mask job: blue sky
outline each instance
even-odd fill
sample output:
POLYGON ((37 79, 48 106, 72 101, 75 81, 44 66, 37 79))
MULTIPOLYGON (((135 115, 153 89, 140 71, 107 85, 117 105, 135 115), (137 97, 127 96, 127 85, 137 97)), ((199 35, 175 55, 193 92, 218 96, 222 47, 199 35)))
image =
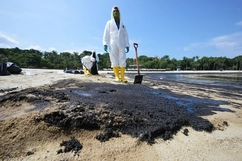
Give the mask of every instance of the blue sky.
POLYGON ((106 22, 110 19, 111 9, 116 4, 120 9, 122 19, 125 24, 128 31, 130 43, 130 51, 126 56, 130 58, 135 58, 135 52, 133 46, 134 41, 139 44, 138 51, 139 56, 144 55, 151 57, 155 56, 162 57, 169 54, 170 59, 175 58, 179 60, 185 57, 191 58, 194 56, 209 56, 217 57, 224 56, 229 58, 233 58, 242 54, 242 0, 0 0, 0 48, 11 48, 18 47, 21 49, 28 49, 32 48, 42 51, 50 51, 54 50, 59 53, 64 51, 73 52, 81 52, 84 50, 94 50, 98 53, 104 53, 103 49, 102 40, 103 33, 106 22))

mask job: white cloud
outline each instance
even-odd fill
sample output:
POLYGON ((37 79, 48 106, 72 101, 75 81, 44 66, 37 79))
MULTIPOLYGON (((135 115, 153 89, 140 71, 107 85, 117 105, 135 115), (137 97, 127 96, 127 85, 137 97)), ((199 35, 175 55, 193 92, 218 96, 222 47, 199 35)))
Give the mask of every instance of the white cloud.
POLYGON ((0 47, 16 47, 16 45, 19 45, 19 42, 8 36, 4 34, 0 31, 0 47))
POLYGON ((45 51, 38 45, 31 45, 28 47, 24 49, 33 49, 41 51, 45 51))
POLYGON ((229 50, 234 52, 235 51, 240 52, 238 51, 242 49, 242 32, 237 32, 239 33, 228 34, 230 35, 219 36, 211 39, 205 42, 192 43, 187 46, 186 46, 182 49, 185 51, 190 51, 195 50, 193 51, 203 48, 203 49, 208 48, 214 47, 218 50, 224 50, 228 51, 229 50))
POLYGON ((65 50, 60 52, 67 52, 72 53, 77 52, 79 51, 73 50, 65 50))
POLYGON ((50 46, 49 51, 56 51, 56 48, 52 47, 51 48, 50 46))
POLYGON ((191 53, 200 53, 204 56, 213 56, 217 57, 224 56, 231 58, 235 57, 239 55, 242 55, 242 32, 239 32, 231 34, 215 37, 209 40, 204 42, 200 42, 192 43, 182 49, 188 54, 191 53))
POLYGON ((236 25, 241 26, 242 26, 242 21, 238 22, 237 21, 236 25))
POLYGON ((216 37, 212 39, 209 42, 208 40, 208 45, 210 45, 216 47, 218 49, 232 49, 241 48, 242 46, 242 34, 241 32, 237 32, 239 33, 236 33, 228 35, 216 37))

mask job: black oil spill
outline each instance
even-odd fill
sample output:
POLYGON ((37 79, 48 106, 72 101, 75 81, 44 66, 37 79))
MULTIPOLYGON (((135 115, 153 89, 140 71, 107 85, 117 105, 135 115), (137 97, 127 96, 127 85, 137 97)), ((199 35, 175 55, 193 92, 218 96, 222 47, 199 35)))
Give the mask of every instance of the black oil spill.
POLYGON ((98 140, 102 142, 108 141, 110 138, 115 137, 120 137, 120 134, 117 132, 112 130, 114 129, 111 128, 106 128, 103 133, 97 135, 96 138, 98 140))
MULTIPOLYGON (((212 100, 206 101, 205 99, 193 98, 194 102, 190 100, 188 104, 180 103, 189 100, 187 96, 183 100, 180 95, 178 99, 172 92, 163 93, 162 91, 153 89, 145 85, 121 84, 116 84, 85 82, 80 82, 73 80, 64 80, 48 87, 36 89, 32 88, 21 91, 17 93, 10 93, 0 97, 0 106, 8 101, 26 101, 36 106, 36 109, 43 109, 48 107, 46 106, 42 107, 44 102, 49 105, 48 108, 53 104, 60 106, 52 112, 42 114, 42 116, 35 119, 36 123, 42 121, 46 122, 49 126, 56 126, 68 131, 76 129, 81 129, 94 130, 98 129, 104 131, 95 138, 102 142, 107 141, 113 137, 120 137, 120 134, 126 134, 151 144, 155 143, 155 138, 160 137, 165 140, 172 139, 175 134, 183 127, 191 126, 194 130, 201 131, 212 132, 214 128, 213 124, 207 120, 202 118, 197 112, 198 105, 209 112, 206 113, 212 114, 213 107, 216 108, 225 102, 213 102, 212 100), (28 94, 34 95, 36 97, 28 97, 28 94)), ((184 131, 184 134, 188 136, 188 131, 184 131)))
POLYGON ((74 137, 70 138, 72 139, 66 141, 62 141, 62 143, 60 143, 61 148, 63 145, 64 147, 64 151, 63 149, 59 149, 57 152, 57 154, 70 152, 74 152, 74 154, 75 154, 83 148, 82 144, 74 137))

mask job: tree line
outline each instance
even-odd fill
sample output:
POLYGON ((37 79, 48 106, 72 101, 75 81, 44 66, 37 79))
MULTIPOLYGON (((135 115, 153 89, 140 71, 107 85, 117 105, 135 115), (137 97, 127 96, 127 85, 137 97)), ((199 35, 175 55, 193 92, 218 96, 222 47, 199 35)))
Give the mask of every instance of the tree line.
MULTIPOLYGON (((91 55, 92 51, 86 51, 86 50, 81 53, 75 52, 71 53, 69 52, 65 52, 57 53, 56 51, 46 52, 47 51, 42 52, 38 50, 32 49, 21 49, 17 48, 0 48, 0 62, 12 62, 21 67, 22 68, 37 68, 60 69, 82 69, 81 58, 87 55, 91 55)), ((161 57, 150 57, 143 55, 138 57, 141 68, 149 70, 177 70, 178 68, 181 70, 242 70, 242 55, 233 58, 221 57, 208 57, 204 56, 200 58, 197 56, 190 58, 184 56, 182 60, 178 60, 174 58, 170 59, 168 54, 161 57)), ((98 66, 99 70, 111 68, 111 64, 108 52, 103 54, 98 54, 99 58, 98 66)), ((126 69, 136 68, 136 59, 132 58, 127 58, 126 62, 127 64, 126 69)))

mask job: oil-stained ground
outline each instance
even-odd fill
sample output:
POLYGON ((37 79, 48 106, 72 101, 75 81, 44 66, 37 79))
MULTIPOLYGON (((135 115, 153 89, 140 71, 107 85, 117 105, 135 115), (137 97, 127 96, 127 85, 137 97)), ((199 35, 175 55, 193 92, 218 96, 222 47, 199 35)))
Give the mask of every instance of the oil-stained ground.
MULTIPOLYGON (((38 127, 39 124, 43 124, 53 128, 58 128, 59 132, 67 134, 73 131, 83 129, 92 131, 97 130, 102 131, 94 137, 101 142, 109 141, 111 137, 119 137, 123 134, 130 135, 140 141, 146 142, 150 144, 154 144, 157 137, 167 140, 172 139, 175 134, 183 127, 191 126, 194 130, 201 131, 211 132, 215 129, 213 124, 200 116, 213 114, 213 111, 227 110, 219 108, 219 105, 228 103, 227 102, 182 95, 178 95, 168 90, 156 89, 150 87, 158 86, 157 82, 146 84, 115 84, 79 81, 72 79, 66 79, 55 84, 36 88, 25 89, 17 92, 10 92, 0 97, 0 109, 2 112, 0 116, 1 135, 10 135, 14 141, 18 135, 12 133, 27 133, 23 129, 19 129, 14 122, 4 127, 3 124, 6 124, 5 120, 14 119, 18 114, 18 108, 29 105, 32 108, 26 108, 21 114, 31 113, 35 113, 34 117, 29 117, 29 121, 32 122, 31 126, 38 127), (12 110, 13 117, 4 113, 7 109, 12 110)), ((64 152, 74 151, 75 152, 84 148, 73 136, 69 141, 64 141, 59 145, 66 146, 64 150, 60 149, 56 149, 58 154, 64 152)), ((0 154, 1 158, 15 156, 6 151, 10 147, 14 150, 16 146, 21 146, 16 143, 10 142, 5 142, 2 138, 0 146, 1 150, 0 154)), ((189 132, 186 128, 183 134, 189 137, 189 132)), ((29 152, 25 155, 32 155, 34 152, 29 152)), ((223 124, 228 127, 226 119, 223 124)))

